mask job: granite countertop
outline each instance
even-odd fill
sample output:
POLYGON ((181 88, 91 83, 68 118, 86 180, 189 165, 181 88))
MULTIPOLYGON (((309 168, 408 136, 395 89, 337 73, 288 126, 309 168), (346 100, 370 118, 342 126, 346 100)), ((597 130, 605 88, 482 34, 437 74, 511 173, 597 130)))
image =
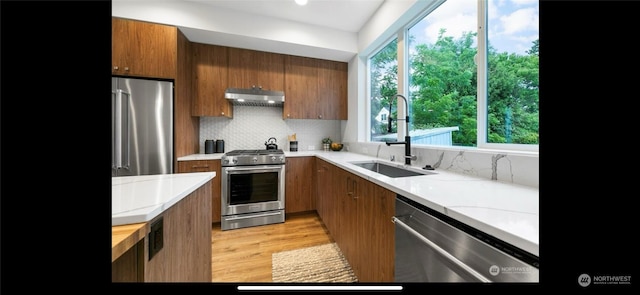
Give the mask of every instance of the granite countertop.
POLYGON ((216 172, 198 172, 196 173, 184 173, 153 175, 133 176, 112 177, 112 226, 145 222, 148 222, 209 181, 216 176, 216 172))
MULTIPOLYGON (((285 150, 285 157, 293 157, 316 156, 363 178, 444 214, 533 254, 539 257, 539 188, 500 182, 483 178, 434 169, 435 174, 419 176, 394 178, 373 172, 350 163, 352 161, 368 161, 372 160, 405 167, 404 163, 388 161, 370 156, 351 152, 315 151, 289 152, 285 150)), ((197 154, 179 158, 178 161, 219 159, 224 154, 197 154)), ((418 166, 410 169, 420 169, 418 166)))

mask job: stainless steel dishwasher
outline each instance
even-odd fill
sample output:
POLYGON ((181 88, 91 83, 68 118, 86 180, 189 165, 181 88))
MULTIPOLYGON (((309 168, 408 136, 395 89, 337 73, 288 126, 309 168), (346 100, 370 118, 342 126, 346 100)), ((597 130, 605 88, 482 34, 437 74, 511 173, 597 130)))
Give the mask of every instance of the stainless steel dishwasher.
POLYGON ((539 264, 538 257, 514 246, 459 222, 441 213, 426 207, 403 196, 398 195, 396 201, 396 216, 392 218, 395 225, 395 282, 539 282, 539 264))

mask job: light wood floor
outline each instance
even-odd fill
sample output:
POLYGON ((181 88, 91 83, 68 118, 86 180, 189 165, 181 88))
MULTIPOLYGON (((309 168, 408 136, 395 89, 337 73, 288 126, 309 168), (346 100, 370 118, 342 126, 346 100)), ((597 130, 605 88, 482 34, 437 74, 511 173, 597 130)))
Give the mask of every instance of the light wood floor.
POLYGON ((212 231, 212 282, 272 282, 272 253, 314 246, 334 242, 323 223, 315 211, 301 213, 287 214, 284 223, 221 231, 219 223, 214 224, 212 231))

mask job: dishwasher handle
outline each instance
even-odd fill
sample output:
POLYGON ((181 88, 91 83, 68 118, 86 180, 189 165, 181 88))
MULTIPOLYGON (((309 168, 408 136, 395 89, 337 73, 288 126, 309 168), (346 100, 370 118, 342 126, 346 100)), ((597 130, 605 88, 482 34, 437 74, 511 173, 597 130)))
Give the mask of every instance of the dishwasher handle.
POLYGON ((456 265, 461 268, 474 277, 482 282, 486 283, 490 283, 491 281, 449 253, 430 240, 425 237, 403 222, 394 216, 392 218, 392 222, 397 225, 398 225, 414 236, 422 241, 438 253, 456 265))

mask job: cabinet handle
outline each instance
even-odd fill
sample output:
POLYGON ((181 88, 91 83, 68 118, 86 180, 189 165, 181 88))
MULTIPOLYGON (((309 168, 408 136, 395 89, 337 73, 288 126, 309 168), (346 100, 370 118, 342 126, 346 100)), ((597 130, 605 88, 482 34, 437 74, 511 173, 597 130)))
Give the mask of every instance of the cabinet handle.
POLYGON ((114 66, 113 68, 114 70, 118 70, 120 68, 118 66, 114 66))
POLYGON ((354 180, 354 191, 355 191, 354 195, 354 199, 357 199, 358 198, 357 187, 358 184, 356 180, 354 180))
POLYGON ((318 115, 318 118, 321 119, 324 117, 322 115, 318 115))
POLYGON ((191 167, 192 169, 203 168, 209 168, 209 165, 206 165, 200 166, 195 165, 191 167))
POLYGON ((224 112, 220 112, 222 113, 220 114, 224 116, 226 114, 224 112))
POLYGON ((125 67, 125 71, 129 71, 129 67, 125 67))

